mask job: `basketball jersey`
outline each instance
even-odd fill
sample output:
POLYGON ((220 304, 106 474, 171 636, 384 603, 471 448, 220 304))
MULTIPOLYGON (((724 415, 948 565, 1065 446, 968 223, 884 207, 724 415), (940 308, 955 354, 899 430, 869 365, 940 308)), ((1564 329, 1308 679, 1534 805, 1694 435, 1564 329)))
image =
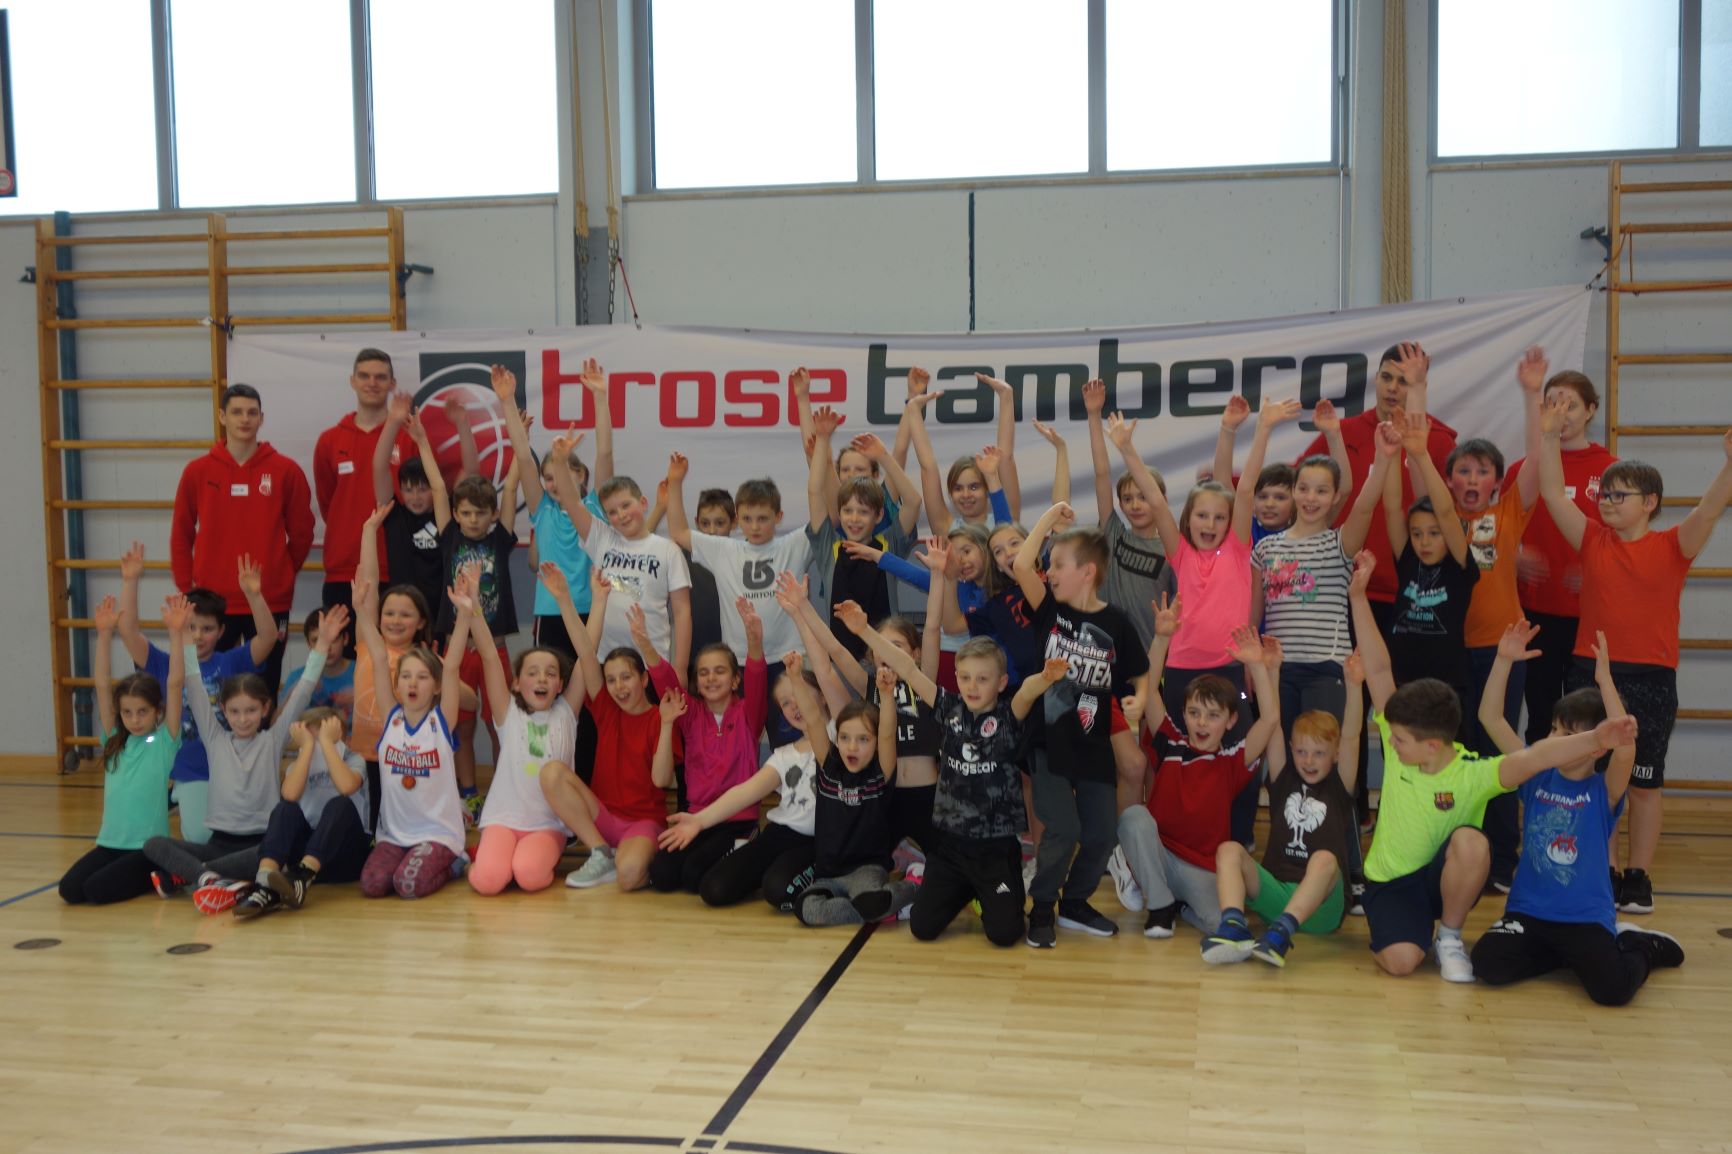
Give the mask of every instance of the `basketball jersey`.
POLYGON ((408 848, 426 841, 446 847, 461 858, 465 851, 463 812, 455 775, 454 742, 441 711, 435 706, 415 728, 408 724, 401 705, 392 707, 378 745, 382 796, 377 840, 408 848))
POLYGON ((479 826, 500 825, 519 832, 555 830, 567 836, 570 832, 549 806, 541 789, 539 777, 544 762, 556 761, 571 766, 574 755, 577 723, 573 709, 563 697, 557 699, 549 709, 532 714, 525 712, 514 698, 510 702, 506 719, 498 727, 500 748, 479 826))

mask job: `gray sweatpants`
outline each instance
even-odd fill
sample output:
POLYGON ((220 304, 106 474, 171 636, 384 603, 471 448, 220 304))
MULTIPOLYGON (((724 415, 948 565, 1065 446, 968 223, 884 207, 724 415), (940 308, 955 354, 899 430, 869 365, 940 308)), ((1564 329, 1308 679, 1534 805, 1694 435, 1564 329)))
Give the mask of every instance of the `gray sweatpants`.
POLYGON ((1118 835, 1128 863, 1144 895, 1146 910, 1162 909, 1176 901, 1183 903, 1181 916, 1205 934, 1212 933, 1218 926, 1221 914, 1216 883, 1216 874, 1185 861, 1172 853, 1162 844, 1154 817, 1145 805, 1137 804, 1127 808, 1118 820, 1118 835))
POLYGON ((1069 777, 1051 770, 1046 749, 1035 749, 1032 758, 1034 768, 1032 788, 1035 813, 1044 826, 1029 894, 1038 907, 1058 901, 1087 903, 1099 885, 1114 847, 1114 817, 1116 810, 1116 784, 1069 777))
POLYGON ((796 901, 795 908, 800 919, 809 926, 861 925, 867 920, 857 906, 862 900, 870 906, 886 906, 880 917, 899 911, 911 903, 916 889, 913 883, 889 880, 887 870, 878 865, 863 865, 840 877, 815 879, 796 901))
POLYGON ((189 887, 195 884, 200 874, 207 870, 229 879, 252 880, 259 869, 261 836, 244 842, 220 838, 202 843, 156 836, 148 840, 143 848, 144 855, 159 868, 179 877, 189 887))

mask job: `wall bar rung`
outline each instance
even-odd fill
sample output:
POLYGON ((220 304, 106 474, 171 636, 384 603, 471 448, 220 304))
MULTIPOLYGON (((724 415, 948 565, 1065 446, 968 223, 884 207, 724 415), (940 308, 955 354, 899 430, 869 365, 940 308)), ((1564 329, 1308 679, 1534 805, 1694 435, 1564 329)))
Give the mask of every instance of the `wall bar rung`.
POLYGON ((143 234, 123 236, 104 235, 100 236, 55 236, 42 238, 46 247, 72 247, 173 244, 205 244, 208 235, 201 233, 143 234))
POLYGON ((1625 224, 1619 230, 1624 234, 1686 234, 1732 232, 1732 221, 1716 221, 1712 222, 1652 222, 1625 224))
POLYGON ((275 241, 369 237, 388 238, 392 231, 385 227, 361 227, 357 228, 345 228, 298 230, 269 230, 229 232, 226 237, 230 242, 249 241, 275 241))
POLYGON ((75 450, 185 450, 196 449, 207 450, 213 445, 211 440, 80 440, 52 440, 47 443, 47 448, 60 451, 75 450))
POLYGON ((225 270, 229 277, 273 275, 312 275, 391 272, 393 267, 387 262, 265 266, 229 266, 225 270))
POLYGON ((48 275, 51 281, 78 282, 117 280, 133 280, 179 278, 204 278, 210 274, 207 268, 160 268, 149 269, 76 270, 63 272, 51 271, 48 275))
POLYGON ((1609 291, 1627 294, 1650 294, 1700 292, 1732 292, 1732 280, 1709 281, 1684 280, 1680 281, 1626 282, 1606 286, 1609 291))
POLYGON ((1658 437, 1721 436, 1726 432, 1728 425, 1639 425, 1623 424, 1619 431, 1621 436, 1658 437))
POLYGON ((1621 365, 1699 365, 1732 364, 1732 352, 1726 353, 1614 354, 1614 359, 1621 365))
POLYGON ((210 380, 184 379, 95 379, 57 380, 46 382, 46 387, 59 390, 114 389, 213 389, 216 385, 210 380))
POLYGON ((311 325, 310 326, 359 324, 387 325, 392 321, 391 313, 368 313, 364 314, 337 314, 298 316, 268 316, 246 317, 238 316, 230 318, 231 324, 236 327, 311 325))
POLYGON ((119 500, 85 499, 74 500, 60 499, 52 502, 52 507, 59 509, 74 509, 116 511, 133 510, 167 510, 173 508, 173 502, 168 500, 119 500))
MULTIPOLYGON (((75 559, 57 558, 53 563, 56 568, 71 570, 119 570, 121 566, 120 559, 93 559, 85 558, 75 559)), ((148 560, 143 563, 143 568, 148 571, 171 571, 171 562, 159 560, 153 561, 148 560)))
POLYGON ((45 327, 54 330, 132 329, 195 328, 203 326, 203 319, 192 317, 172 318, 78 318, 74 319, 56 318, 45 323, 45 327))
POLYGON ((1678 182, 1651 182, 1622 184, 1620 190, 1622 194, 1678 193, 1707 191, 1732 192, 1732 181, 1680 181, 1678 182))

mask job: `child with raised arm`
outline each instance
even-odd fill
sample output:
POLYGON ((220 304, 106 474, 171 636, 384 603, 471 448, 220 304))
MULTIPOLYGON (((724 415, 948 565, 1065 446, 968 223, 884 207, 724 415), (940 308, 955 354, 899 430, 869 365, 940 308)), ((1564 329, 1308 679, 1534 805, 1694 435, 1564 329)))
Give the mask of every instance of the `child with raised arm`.
POLYGON ((1127 470, 1114 483, 1104 427, 1105 384, 1098 379, 1085 383, 1082 393, 1087 420, 1093 470, 1098 524, 1106 536, 1111 559, 1103 592, 1103 599, 1129 616, 1145 649, 1153 637, 1153 615, 1149 607, 1162 593, 1172 593, 1173 579, 1166 548, 1157 530, 1153 503, 1144 491, 1145 484, 1154 486, 1163 502, 1166 492, 1164 479, 1154 469, 1127 470), (1118 514, 1113 513, 1116 494, 1118 514))
POLYGON ((171 630, 167 687, 147 673, 134 673, 115 682, 111 676, 112 644, 123 613, 113 597, 105 597, 92 612, 97 635, 92 670, 104 769, 102 818, 95 845, 67 870, 57 889, 67 904, 108 904, 149 893, 149 871, 140 867, 143 847, 150 838, 168 836, 168 783, 182 740, 181 716, 185 675, 184 655, 178 630, 171 630))
MULTIPOLYGON (((1259 715, 1242 740, 1231 738, 1240 704, 1228 681, 1213 674, 1200 675, 1185 687, 1182 730, 1152 688, 1131 698, 1126 720, 1147 721, 1150 740, 1145 746, 1154 769, 1152 786, 1143 803, 1130 806, 1118 817, 1117 836, 1145 901, 1145 938, 1170 938, 1179 914, 1206 936, 1221 919, 1215 872, 1218 850, 1230 837, 1232 806, 1279 728, 1279 699, 1267 664, 1272 657, 1254 631, 1242 626, 1234 634, 1230 651, 1244 666, 1257 695, 1259 715)), ((1148 655, 1152 680, 1161 673, 1171 640, 1182 625, 1181 602, 1164 600, 1156 606, 1156 636, 1148 655)))
MULTIPOLYGON (((335 642, 327 656, 322 673, 315 685, 308 703, 308 709, 333 708, 340 712, 346 727, 351 722, 355 691, 354 677, 355 671, 351 634, 346 631, 335 642)), ((316 645, 324 610, 320 608, 310 612, 303 623, 302 632, 309 651, 316 645)), ((284 674, 280 694, 288 694, 305 673, 304 664, 284 674)))
POLYGON ((792 683, 799 678, 815 691, 818 683, 798 653, 791 652, 784 657, 784 671, 772 687, 777 706, 802 733, 800 740, 777 748, 755 775, 725 792, 703 809, 673 814, 658 841, 662 850, 677 851, 688 848, 703 832, 734 821, 743 810, 752 809, 772 793, 778 794, 778 804, 765 815, 765 823, 748 842, 731 850, 704 873, 697 892, 707 906, 722 908, 759 894, 779 912, 792 912, 794 899, 811 881, 815 858, 814 825, 816 805, 814 782, 818 768, 809 738, 803 736, 809 728, 828 726, 828 712, 817 694, 819 713, 810 717, 800 711, 792 683))
POLYGON ((935 940, 969 902, 978 902, 982 927, 992 944, 1010 947, 1025 936, 1021 849, 1017 834, 1025 819, 1020 767, 1024 757, 1023 721, 1044 692, 1069 676, 1069 664, 1061 657, 1048 658, 1039 674, 1027 678, 1010 702, 1000 697, 1009 681, 1004 651, 990 638, 974 638, 966 644, 957 659, 958 694, 942 689, 905 653, 868 625, 858 609, 848 612, 847 623, 938 717, 940 735, 939 774, 924 874, 910 912, 911 931, 918 940, 935 940))
MULTIPOLYGON (((589 849, 588 860, 565 878, 568 888, 586 889, 612 882, 624 893, 648 883, 648 869, 667 821, 666 790, 674 786, 673 761, 678 738, 674 728, 678 713, 671 713, 665 721, 646 694, 651 683, 639 650, 621 646, 598 658, 596 643, 611 588, 601 571, 591 570, 595 608, 588 623, 579 621, 561 570, 553 563, 544 563, 539 574, 560 607, 569 633, 577 647, 588 712, 596 730, 596 752, 588 783, 571 766, 555 761, 542 763, 540 786, 549 806, 589 849)), ((685 708, 676 683, 662 697, 669 710, 685 708)))
MULTIPOLYGON (((1346 713, 1342 721, 1323 711, 1310 711, 1295 719, 1291 728, 1292 773, 1284 772, 1289 758, 1278 733, 1272 737, 1267 756, 1270 836, 1260 865, 1236 841, 1222 841, 1216 856, 1217 895, 1222 913, 1220 925, 1203 942, 1203 959, 1210 963, 1237 962, 1249 956, 1282 967, 1297 933, 1328 934, 1339 928, 1346 910, 1344 872, 1356 857, 1349 843, 1358 837, 1352 796, 1358 771, 1358 732, 1363 723, 1363 664, 1356 653, 1344 663, 1347 687, 1346 713), (1263 919, 1267 927, 1261 937, 1254 937, 1246 917, 1247 910, 1263 919)), ((1266 664, 1278 664, 1279 644, 1264 644, 1275 651, 1266 664)))
MULTIPOLYGON (((458 791, 453 731, 458 719, 461 684, 457 660, 443 662, 426 646, 411 647, 394 664, 370 610, 377 597, 376 587, 360 579, 354 592, 358 615, 357 634, 371 657, 377 701, 393 702, 377 747, 382 797, 374 848, 364 863, 360 880, 363 896, 376 899, 394 892, 403 900, 430 896, 444 886, 465 856, 465 811, 458 791)), ((457 583, 446 593, 455 617, 450 639, 453 656, 465 652, 481 576, 477 566, 460 571, 457 583)))
POLYGON ((1046 693, 1039 728, 1031 728, 1033 808, 1043 828, 1031 890, 1033 900, 1026 939, 1031 948, 1053 948, 1058 926, 1111 937, 1118 926, 1088 904, 1114 849, 1119 793, 1127 767, 1136 766, 1134 734, 1119 728, 1118 700, 1146 686, 1147 656, 1128 617, 1099 597, 1110 560, 1104 535, 1096 528, 1074 528, 1075 513, 1068 504, 1057 504, 1043 514, 1016 557, 1012 568, 1034 614, 1035 627, 1044 637, 1044 658, 1065 660, 1069 676, 1046 693), (1041 545, 1053 534, 1045 578, 1036 569, 1041 545))
MULTIPOLYGON (((218 594, 199 588, 185 592, 192 610, 186 637, 198 652, 196 680, 188 673, 187 692, 204 692, 213 709, 221 684, 232 676, 259 671, 273 650, 278 636, 276 621, 262 595, 262 572, 244 555, 237 562, 240 589, 247 598, 258 630, 256 637, 230 649, 217 650, 224 630, 225 601, 218 594)), ((180 836, 189 841, 208 841, 206 820, 209 786, 208 758, 190 709, 183 706, 181 740, 172 776, 172 800, 178 808, 180 836)), ((166 684, 171 655, 148 641, 139 623, 139 587, 145 563, 145 547, 135 540, 121 559, 122 590, 119 605, 118 636, 137 669, 166 684)))
MULTIPOLYGON (((1250 542, 1253 549, 1268 537, 1293 527, 1297 516, 1295 495, 1298 479, 1298 467, 1278 462, 1257 470, 1253 493, 1254 516, 1251 525, 1250 542)), ((1321 398, 1313 410, 1312 419, 1320 438, 1300 461, 1327 460, 1335 462, 1335 494, 1331 509, 1331 523, 1344 508, 1353 490, 1352 464, 1342 434, 1342 419, 1331 401, 1321 398)), ((1233 452, 1237 431, 1250 416, 1249 402, 1241 395, 1230 396, 1222 416, 1210 478, 1231 485, 1233 452)))
MULTIPOLYGON (((348 628, 349 612, 339 605, 326 610, 304 673, 286 699, 274 725, 269 724, 274 694, 258 674, 241 674, 225 680, 219 691, 222 722, 210 702, 194 694, 187 705, 194 713, 209 762, 210 784, 208 816, 209 840, 203 843, 159 837, 146 842, 144 854, 156 868, 151 880, 164 898, 199 878, 207 863, 241 851, 254 850, 261 842, 280 796, 279 768, 294 727, 319 680, 326 655, 348 628)), ((193 611, 185 598, 175 597, 164 604, 164 622, 182 628, 193 611)), ((196 661, 197 647, 189 640, 184 647, 187 664, 196 661)))
POLYGON ((427 432, 407 392, 393 392, 387 405, 386 425, 374 448, 372 466, 376 508, 388 509, 373 540, 374 556, 382 536, 385 553, 385 568, 396 585, 409 585, 419 590, 429 606, 438 604, 446 586, 440 536, 452 517, 449 494, 427 432), (416 448, 416 455, 400 461, 393 478, 393 459, 398 456, 402 433, 406 431, 416 448))
MULTIPOLYGON (((696 813, 754 775, 758 767, 758 746, 769 706, 767 667, 764 658, 764 625, 752 601, 743 594, 733 603, 745 635, 746 658, 743 669, 726 643, 708 646, 699 652, 694 663, 692 702, 677 723, 684 754, 687 807, 696 813)), ((710 827, 682 848, 661 847, 649 865, 649 882, 657 891, 698 893, 704 877, 733 847, 736 840, 748 837, 756 830, 758 814, 754 804, 740 807, 729 820, 710 827)), ((641 613, 634 610, 631 618, 635 639, 650 665, 650 677, 661 691, 677 689, 672 673, 648 638, 641 613)))
POLYGON ((683 686, 691 653, 691 577, 685 554, 670 539, 651 534, 646 522, 648 504, 638 484, 629 476, 615 475, 599 486, 595 493, 606 516, 594 517, 579 492, 568 461, 572 443, 568 438, 555 438, 551 452, 555 496, 573 523, 589 557, 610 583, 614 594, 607 601, 599 649, 604 653, 632 644, 627 610, 635 604, 643 610, 650 638, 658 651, 667 654, 683 686))
MULTIPOLYGON (((930 374, 917 366, 908 371, 910 398, 907 409, 913 447, 921 470, 921 485, 929 525, 935 535, 947 535, 955 521, 988 529, 996 525, 1017 520, 1020 503, 1020 492, 1013 501, 1011 493, 999 484, 999 476, 989 477, 976 456, 957 458, 941 481, 937 459, 925 424, 923 407, 938 395, 930 390, 930 374)), ((1002 462, 1000 473, 1005 484, 1015 486, 1014 438, 1015 420, 1013 389, 1005 383, 977 373, 977 381, 998 396, 998 437, 994 447, 1002 462)))
POLYGON ((1366 889, 1363 900, 1375 960, 1385 973, 1402 977, 1415 971, 1434 947, 1443 980, 1471 983, 1475 973, 1460 929, 1481 895, 1490 867, 1490 846, 1478 824, 1490 799, 1513 790, 1542 770, 1634 742, 1636 726, 1632 718, 1604 722, 1592 731, 1546 740, 1514 753, 1484 759, 1453 739, 1460 726, 1460 700, 1451 688, 1437 679, 1422 679, 1396 689, 1386 647, 1376 629, 1367 591, 1375 562, 1367 550, 1356 558, 1351 594, 1366 679, 1384 752, 1384 774, 1378 825, 1365 865, 1366 889))
MULTIPOLYGON (((1531 776, 1519 789, 1525 817, 1523 849, 1503 915, 1475 945, 1472 956, 1476 977, 1490 985, 1506 985, 1566 967, 1576 973, 1592 1000, 1601 1005, 1626 1005, 1654 969, 1682 965, 1684 952, 1672 936, 1617 922, 1608 850, 1630 782, 1636 746, 1616 748, 1603 775, 1591 754, 1531 776)), ((1554 708, 1551 733, 1557 737, 1589 731, 1605 720, 1627 717, 1614 683, 1604 632, 1596 637, 1596 688, 1579 689, 1559 699, 1554 708)), ((1540 630, 1523 620, 1506 629, 1481 702, 1481 721, 1506 754, 1522 750, 1523 742, 1504 717, 1504 697, 1511 665, 1541 655, 1528 648, 1540 630)))
MULTIPOLYGON (((844 707, 836 716, 834 741, 822 728, 813 725, 807 735, 817 762, 814 881, 794 901, 796 916, 807 926, 856 925, 889 917, 908 905, 916 888, 913 882, 889 880, 892 848, 890 797, 897 764, 894 715, 861 700, 844 707)), ((820 708, 816 695, 802 678, 793 685, 801 714, 816 717, 820 708)), ((889 666, 880 667, 876 678, 882 694, 893 692, 896 675, 889 666)))
POLYGON ((1582 567, 1581 621, 1568 688, 1584 687, 1594 678, 1590 639, 1604 631, 1619 659, 1612 671, 1621 700, 1641 724, 1631 783, 1628 863, 1619 894, 1619 909, 1633 913, 1652 913, 1654 902, 1649 872, 1660 836, 1665 759, 1678 708, 1677 682, 1681 597, 1691 563, 1701 553, 1732 496, 1732 430, 1721 441, 1727 459, 1697 505, 1678 525, 1662 530, 1652 527, 1663 498, 1663 480, 1657 468, 1637 460, 1622 460, 1602 474, 1599 495, 1602 524, 1591 523, 1566 494, 1560 446, 1568 402, 1554 395, 1542 418, 1541 487, 1548 509, 1565 540, 1580 551, 1582 567))

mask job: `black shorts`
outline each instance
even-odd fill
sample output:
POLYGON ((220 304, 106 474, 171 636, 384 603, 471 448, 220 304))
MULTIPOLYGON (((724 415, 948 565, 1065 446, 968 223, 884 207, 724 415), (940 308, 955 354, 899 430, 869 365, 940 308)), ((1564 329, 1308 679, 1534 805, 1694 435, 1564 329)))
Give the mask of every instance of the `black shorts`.
MULTIPOLYGON (((1630 787, 1640 789, 1660 789, 1664 783, 1665 760, 1679 707, 1675 669, 1663 666, 1614 662, 1611 668, 1613 681, 1626 710, 1639 723, 1630 787)), ((1570 691, 1595 685, 1593 659, 1576 656, 1569 672, 1565 687, 1570 691)))
POLYGON ((1397 943, 1411 943, 1429 951, 1433 941, 1435 924, 1443 912, 1441 884, 1448 848, 1447 839, 1429 863, 1418 870, 1385 882, 1366 881, 1362 901, 1370 932, 1370 947, 1375 953, 1397 943))

